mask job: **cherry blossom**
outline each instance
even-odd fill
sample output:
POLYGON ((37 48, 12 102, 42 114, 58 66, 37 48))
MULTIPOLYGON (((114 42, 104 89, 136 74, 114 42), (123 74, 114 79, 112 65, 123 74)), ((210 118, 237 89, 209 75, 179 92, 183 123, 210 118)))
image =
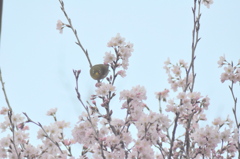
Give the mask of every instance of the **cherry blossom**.
POLYGON ((59 30, 59 31, 62 35, 63 32, 63 29, 64 23, 60 20, 57 21, 56 29, 59 30))
POLYGON ((213 4, 213 0, 203 0, 202 3, 208 8, 210 8, 210 5, 213 4))
POLYGON ((115 55, 110 52, 106 52, 104 58, 104 64, 112 63, 112 62, 116 60, 116 59, 115 55))
POLYGON ((114 86, 110 84, 108 84, 102 83, 100 87, 98 87, 98 89, 96 91, 97 95, 103 96, 108 95, 109 92, 114 92, 115 90, 115 86, 114 86))

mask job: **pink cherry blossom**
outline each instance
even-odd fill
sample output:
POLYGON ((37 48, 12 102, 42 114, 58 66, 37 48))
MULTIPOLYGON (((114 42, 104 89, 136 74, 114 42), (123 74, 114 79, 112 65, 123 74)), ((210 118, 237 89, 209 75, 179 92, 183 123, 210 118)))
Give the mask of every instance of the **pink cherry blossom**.
POLYGON ((179 61, 180 66, 186 69, 188 68, 188 63, 186 62, 182 59, 180 60, 179 61))
POLYGON ((125 38, 121 37, 119 33, 109 41, 107 45, 108 47, 112 47, 121 46, 125 45, 125 38))
POLYGON ((203 0, 202 3, 208 8, 210 8, 210 5, 213 4, 213 0, 203 0))
POLYGON ((159 92, 155 92, 156 98, 160 100, 163 99, 163 101, 166 101, 166 99, 169 95, 168 96, 169 90, 167 89, 163 90, 165 91, 159 92))
POLYGON ((63 29, 64 23, 60 20, 57 21, 56 29, 59 30, 59 31, 62 35, 63 32, 63 29))
POLYGON ((110 84, 108 84, 102 83, 100 87, 97 88, 96 93, 97 95, 102 96, 108 95, 108 94, 110 91, 113 92, 115 91, 115 86, 114 86, 110 84))
POLYGON ((226 58, 225 60, 225 55, 222 56, 221 55, 218 62, 219 66, 220 67, 221 67, 225 64, 226 58))
POLYGON ((104 58, 104 64, 112 63, 112 62, 116 60, 116 59, 115 55, 110 52, 106 52, 104 58))
POLYGON ((57 110, 57 108, 53 108, 49 110, 46 115, 49 116, 54 116, 56 114, 57 110))
POLYGON ((220 117, 215 119, 214 119, 213 123, 212 121, 213 125, 220 126, 224 124, 224 122, 220 117))
POLYGON ((7 107, 2 107, 1 111, 0 109, 0 114, 2 115, 6 115, 9 110, 7 107))
POLYGON ((126 75, 126 71, 125 70, 121 70, 116 73, 122 77, 125 77, 126 75))

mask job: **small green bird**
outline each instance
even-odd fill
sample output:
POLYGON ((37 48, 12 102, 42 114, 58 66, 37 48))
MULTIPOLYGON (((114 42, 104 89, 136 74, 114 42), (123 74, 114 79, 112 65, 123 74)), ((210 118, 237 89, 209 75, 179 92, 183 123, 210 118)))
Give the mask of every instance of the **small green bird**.
POLYGON ((92 66, 90 70, 90 74, 93 79, 98 80, 105 78, 108 74, 109 70, 109 65, 99 64, 92 66))

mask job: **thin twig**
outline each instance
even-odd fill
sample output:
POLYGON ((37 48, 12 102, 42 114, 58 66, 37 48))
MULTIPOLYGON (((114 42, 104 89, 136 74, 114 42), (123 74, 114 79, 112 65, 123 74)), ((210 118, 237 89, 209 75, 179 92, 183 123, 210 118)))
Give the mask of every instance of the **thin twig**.
POLYGON ((27 120, 26 122, 30 122, 33 123, 38 126, 42 129, 44 133, 46 138, 48 138, 53 144, 57 146, 61 153, 63 154, 63 151, 61 149, 59 144, 49 137, 49 136, 41 124, 42 123, 37 123, 30 119, 26 113, 24 112, 22 113, 26 116, 27 120))
POLYGON ((18 159, 20 159, 20 157, 21 153, 19 152, 18 151, 17 147, 15 143, 15 126, 12 121, 12 111, 11 109, 8 113, 8 117, 10 122, 11 128, 10 129, 13 135, 13 139, 11 141, 13 145, 15 151, 17 155, 18 159))
MULTIPOLYGON (((186 86, 184 90, 185 93, 189 87, 190 92, 193 92, 195 81, 196 76, 195 71, 194 63, 196 58, 196 56, 195 54, 198 43, 199 42, 201 38, 199 38, 200 22, 201 14, 200 12, 201 0, 194 0, 194 5, 192 9, 193 15, 193 21, 194 23, 192 33, 192 47, 191 62, 189 67, 186 71, 186 86), (193 78, 192 80, 192 84, 188 83, 189 78, 189 74, 191 70, 193 78), (198 9, 197 7, 198 4, 198 9), (197 12, 197 16, 196 14, 197 12)), ((189 158, 190 152, 190 147, 189 143, 190 137, 189 139, 190 134, 189 131, 190 125, 192 120, 191 120, 194 114, 195 113, 191 114, 189 119, 188 122, 186 130, 185 139, 186 148, 185 153, 186 151, 186 157, 189 158)))
POLYGON ((88 61, 91 69, 92 65, 92 64, 88 54, 88 51, 84 49, 84 48, 81 43, 78 37, 77 30, 75 29, 74 28, 72 24, 71 20, 68 16, 65 10, 64 6, 64 2, 61 0, 59 0, 59 1, 61 5, 61 9, 63 12, 69 24, 70 25, 66 25, 70 28, 71 28, 77 40, 76 44, 81 48, 87 58, 88 61))
POLYGON ((95 137, 95 138, 98 142, 101 148, 100 147, 101 151, 101 155, 103 159, 107 158, 104 155, 103 149, 103 145, 102 141, 99 140, 99 134, 97 130, 95 129, 91 119, 91 115, 90 115, 88 107, 86 106, 85 105, 82 100, 81 97, 81 95, 78 88, 78 79, 81 72, 80 70, 73 70, 74 76, 75 76, 76 84, 75 90, 77 94, 77 97, 80 102, 86 111, 88 115, 88 118, 87 119, 91 125, 93 130, 94 130, 96 136, 95 137))
POLYGON ((173 158, 172 157, 173 143, 174 145, 176 130, 178 125, 178 121, 180 113, 176 113, 176 115, 174 123, 174 127, 172 133, 172 138, 170 142, 170 148, 168 158, 169 159, 173 158))
POLYGON ((2 88, 6 102, 8 106, 10 112, 11 110, 12 112, 12 109, 9 102, 5 88, 4 84, 5 85, 5 83, 4 83, 2 78, 1 67, 0 69, 0 79, 2 87, 2 88))
MULTIPOLYGON (((236 111, 237 113, 237 97, 235 97, 233 89, 234 84, 233 86, 234 82, 232 80, 231 86, 229 86, 230 92, 231 90, 232 97, 234 101, 234 108, 232 109, 234 116, 236 124, 238 130, 238 134, 239 134, 240 124, 238 121, 237 115, 236 111)), ((237 145, 238 151, 238 156, 239 154, 238 158, 240 159, 240 144, 239 139, 237 143, 238 147, 237 145)), ((239 137, 240 139, 240 136, 239 137)))
POLYGON ((194 7, 192 9, 193 14, 193 18, 194 24, 192 32, 192 56, 190 65, 188 69, 187 68, 186 82, 186 86, 184 90, 185 93, 188 87, 189 88, 192 93, 193 91, 195 81, 195 77, 196 77, 194 66, 194 62, 196 58, 195 52, 199 41, 200 41, 201 38, 199 38, 200 22, 201 14, 200 12, 201 0, 198 0, 198 10, 196 9, 197 7, 197 0, 194 0, 194 7), (189 76, 190 71, 192 72, 193 80, 191 86, 192 87, 189 87, 189 82, 188 84, 189 76), (198 12, 197 17, 196 14, 197 10, 198 12))

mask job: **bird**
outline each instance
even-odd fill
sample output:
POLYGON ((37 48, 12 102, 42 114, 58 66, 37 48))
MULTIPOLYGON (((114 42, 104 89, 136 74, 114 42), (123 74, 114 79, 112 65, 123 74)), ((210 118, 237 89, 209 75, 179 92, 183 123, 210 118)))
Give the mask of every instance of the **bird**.
POLYGON ((104 78, 108 75, 109 71, 109 65, 101 64, 97 64, 93 66, 92 66, 90 70, 90 74, 91 76, 94 80, 98 80, 99 82, 99 80, 104 78))

